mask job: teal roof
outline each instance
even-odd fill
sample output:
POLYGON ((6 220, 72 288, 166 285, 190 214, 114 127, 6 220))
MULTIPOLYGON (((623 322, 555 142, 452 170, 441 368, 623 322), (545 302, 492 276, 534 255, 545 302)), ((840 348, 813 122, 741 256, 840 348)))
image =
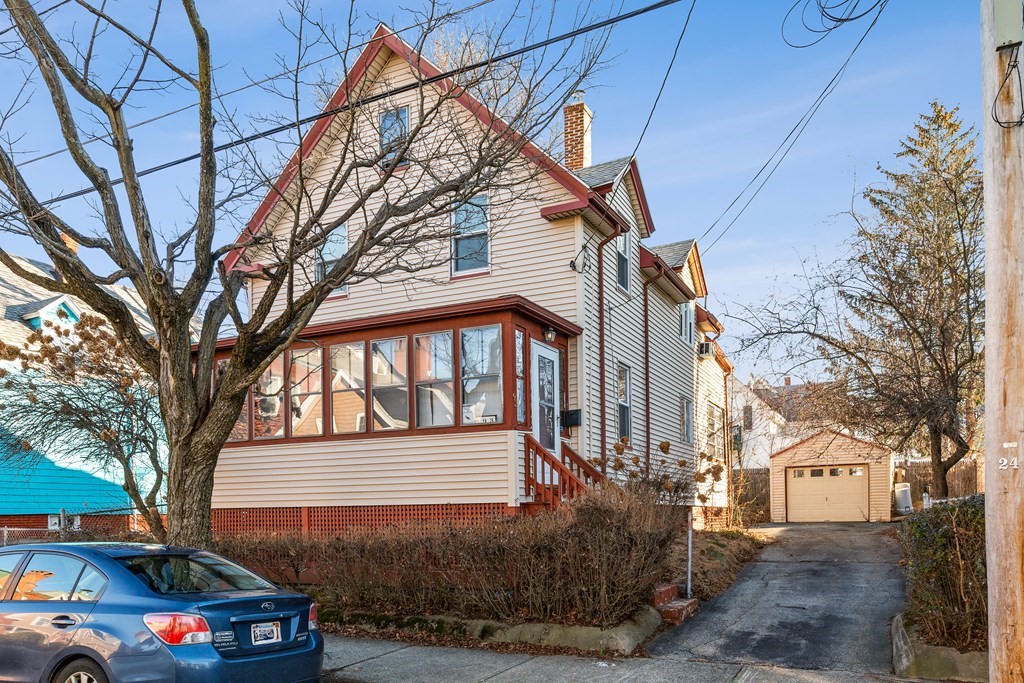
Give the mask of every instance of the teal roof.
POLYGON ((81 514, 92 511, 123 510, 131 505, 129 498, 119 485, 88 472, 61 466, 44 456, 33 452, 27 458, 20 457, 12 462, 8 452, 0 452, 0 515, 49 514, 58 514, 62 507, 69 513, 81 514))

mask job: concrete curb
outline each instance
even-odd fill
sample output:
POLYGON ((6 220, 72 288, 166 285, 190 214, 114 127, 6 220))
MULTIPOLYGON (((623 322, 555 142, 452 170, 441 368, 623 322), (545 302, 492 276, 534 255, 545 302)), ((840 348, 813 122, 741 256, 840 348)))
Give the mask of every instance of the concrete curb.
POLYGON ((453 635, 466 636, 484 641, 507 643, 520 642, 541 645, 573 648, 604 653, 630 654, 642 643, 656 631, 661 622, 661 616, 653 607, 645 606, 637 611, 630 620, 611 628, 540 623, 529 623, 513 625, 489 620, 467 620, 443 616, 435 616, 411 618, 385 618, 359 614, 346 615, 342 623, 364 627, 369 632, 385 628, 453 635))
POLYGON ((935 646, 926 644, 917 639, 913 626, 907 629, 902 612, 892 620, 892 637, 893 663, 896 674, 901 677, 962 681, 977 683, 988 683, 988 651, 962 653, 954 648, 935 646))

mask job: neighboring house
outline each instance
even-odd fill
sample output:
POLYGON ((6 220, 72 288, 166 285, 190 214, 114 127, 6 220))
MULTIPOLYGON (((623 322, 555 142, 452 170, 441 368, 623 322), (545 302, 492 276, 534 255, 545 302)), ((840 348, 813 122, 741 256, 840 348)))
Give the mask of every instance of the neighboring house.
MULTIPOLYGON (((33 528, 46 528, 46 515, 59 514, 60 507, 81 512, 87 505, 90 509, 121 508, 121 521, 129 519, 123 509, 131 505, 120 485, 111 481, 117 475, 113 472, 108 479, 88 473, 93 467, 80 461, 73 453, 48 453, 44 456, 0 453, 0 508, 5 519, 0 519, 0 525, 14 526, 31 523, 33 528)), ((73 326, 86 311, 95 314, 85 303, 73 296, 55 294, 22 278, 0 262, 0 341, 15 346, 24 347, 33 331, 41 328, 46 320, 61 326, 73 326)), ((135 317, 145 334, 152 330, 144 305, 133 288, 117 285, 107 285, 106 289, 122 300, 135 317)), ((14 256, 19 265, 30 272, 48 278, 59 279, 60 275, 52 266, 30 259, 14 256)), ((17 372, 22 369, 15 363, 0 361, 0 368, 8 372, 17 372)), ((74 241, 67 240, 68 245, 75 249, 74 241)), ((0 412, 0 429, 5 428, 0 412)))
MULTIPOLYGON (((389 276, 352 285, 327 300, 302 333, 300 342, 271 365, 254 389, 231 440, 221 452, 215 476, 213 519, 216 531, 300 529, 330 531, 348 525, 380 525, 414 519, 445 517, 464 520, 491 514, 514 514, 528 506, 554 505, 551 472, 566 489, 577 489, 600 477, 602 457, 614 458, 614 443, 628 439, 626 458, 645 461, 666 441, 672 461, 683 461, 688 469, 697 470, 699 454, 720 459, 727 474, 716 487, 706 486, 700 505, 725 505, 728 469, 726 460, 726 376, 732 367, 713 339, 722 328, 695 300, 708 294, 696 246, 673 245, 672 263, 646 244, 654 229, 636 162, 628 158, 592 165, 590 162, 590 112, 583 102, 565 107, 566 149, 581 151, 563 164, 547 158, 535 159, 544 172, 530 181, 539 187, 511 208, 500 231, 493 226, 485 196, 476 201, 472 221, 478 249, 468 271, 458 259, 404 280, 389 276)), ((416 78, 415 67, 429 76, 438 70, 382 25, 353 67, 345 86, 367 92, 398 88, 416 78)), ((331 118, 324 118, 303 144, 304 154, 319 160, 308 177, 330 173, 340 143, 330 134, 331 118)), ((404 109, 418 106, 417 92, 362 106, 381 108, 361 118, 365 140, 384 134, 371 121, 410 120, 404 109)), ((290 190, 287 179, 268 197, 247 230, 287 234, 276 199, 290 190)), ((259 268, 262 257, 257 248, 238 250, 227 258, 227 267, 259 268)), ((450 117, 481 126, 489 115, 478 103, 466 109, 477 117, 450 117)), ((253 279, 250 301, 258 301, 265 282, 253 279)), ((377 181, 375 168, 353 182, 377 181)), ((360 232, 355 220, 347 228, 350 237, 360 232)))
POLYGON ((824 522, 887 521, 891 520, 893 469, 893 452, 888 448, 834 430, 822 430, 773 454, 770 465, 771 518, 773 522, 824 522))
POLYGON ((768 469, 771 455, 792 443, 793 439, 787 427, 787 420, 774 406, 763 398, 763 392, 755 389, 762 380, 752 376, 749 384, 743 382, 733 374, 731 381, 731 409, 733 446, 734 454, 733 467, 747 469, 768 469))
POLYGON ((16 540, 12 529, 57 530, 62 509, 66 512, 67 524, 75 529, 96 530, 129 530, 132 518, 130 500, 119 485, 83 470, 58 465, 45 455, 32 452, 12 458, 9 453, 0 452, 0 527, 8 529, 8 543, 16 540))

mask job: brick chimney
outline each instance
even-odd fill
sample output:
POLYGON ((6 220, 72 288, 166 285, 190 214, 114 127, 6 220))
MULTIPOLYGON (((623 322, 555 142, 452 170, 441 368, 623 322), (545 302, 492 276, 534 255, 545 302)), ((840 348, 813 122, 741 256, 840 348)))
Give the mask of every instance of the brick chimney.
POLYGON ((60 239, 64 244, 72 253, 77 254, 79 245, 77 241, 70 236, 62 232, 60 234, 60 239))
POLYGON ((572 94, 570 103, 564 107, 564 136, 565 166, 570 170, 576 170, 590 166, 592 162, 591 130, 593 114, 584 101, 584 91, 577 91, 572 94))

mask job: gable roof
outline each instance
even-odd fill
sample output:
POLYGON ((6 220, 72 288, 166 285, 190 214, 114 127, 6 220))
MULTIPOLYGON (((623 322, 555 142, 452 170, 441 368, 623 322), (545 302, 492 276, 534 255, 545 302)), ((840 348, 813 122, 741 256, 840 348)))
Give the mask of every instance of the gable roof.
POLYGON ((631 157, 620 158, 571 171, 590 188, 597 188, 611 184, 618 178, 632 161, 631 157))
MULTIPOLYGON (((23 279, 0 262, 0 340, 11 345, 21 346, 33 331, 29 320, 52 307, 65 303, 75 312, 94 312, 84 302, 74 296, 57 294, 23 279)), ((134 289, 120 285, 108 285, 103 288, 124 302, 138 322, 140 328, 144 334, 151 334, 153 329, 144 305, 134 289)), ((60 279, 59 273, 50 265, 24 257, 12 256, 22 268, 45 277, 60 279)))
POLYGON ((815 400, 816 396, 830 388, 832 384, 825 382, 812 382, 775 386, 771 386, 761 382, 751 383, 751 389, 765 402, 789 422, 812 420, 821 416, 822 411, 821 402, 815 400))
POLYGON ((653 247, 653 250, 672 268, 676 269, 680 268, 686 264, 690 253, 695 243, 695 239, 690 239, 653 247))
POLYGON ((0 446, 0 515, 58 514, 62 507, 70 513, 109 510, 125 510, 131 506, 128 496, 119 485, 88 472, 59 465, 44 455, 34 452, 13 459, 5 447, 0 446))
POLYGON ((874 450, 882 451, 891 455, 893 451, 885 446, 852 436, 834 429, 822 429, 772 454, 769 458, 774 458, 779 455, 789 452, 795 449, 809 445, 812 441, 825 436, 830 436, 830 442, 826 446, 823 454, 835 440, 842 439, 862 445, 874 450))
MULTIPOLYGON (((356 87, 367 75, 371 66, 384 49, 403 59, 429 81, 438 83, 440 87, 455 89, 438 66, 418 53, 389 27, 382 23, 377 28, 352 67, 322 111, 334 113, 320 117, 312 124, 299 145, 236 241, 240 246, 231 251, 222 262, 226 271, 245 267, 239 263, 245 253, 247 242, 262 229, 278 204, 297 176, 302 163, 322 144, 329 143, 328 132, 339 111, 349 104, 358 105, 359 101, 350 104, 349 96, 356 91, 356 87)), ((521 152, 575 197, 575 201, 542 210, 542 216, 550 221, 575 213, 588 212, 595 218, 628 232, 629 226, 588 183, 527 140, 521 152)), ((520 135, 467 91, 462 90, 454 99, 474 115, 485 126, 499 133, 506 133, 519 139, 520 135)), ((638 194, 644 195, 637 176, 638 194)), ((641 201, 647 215, 646 197, 641 201)))

